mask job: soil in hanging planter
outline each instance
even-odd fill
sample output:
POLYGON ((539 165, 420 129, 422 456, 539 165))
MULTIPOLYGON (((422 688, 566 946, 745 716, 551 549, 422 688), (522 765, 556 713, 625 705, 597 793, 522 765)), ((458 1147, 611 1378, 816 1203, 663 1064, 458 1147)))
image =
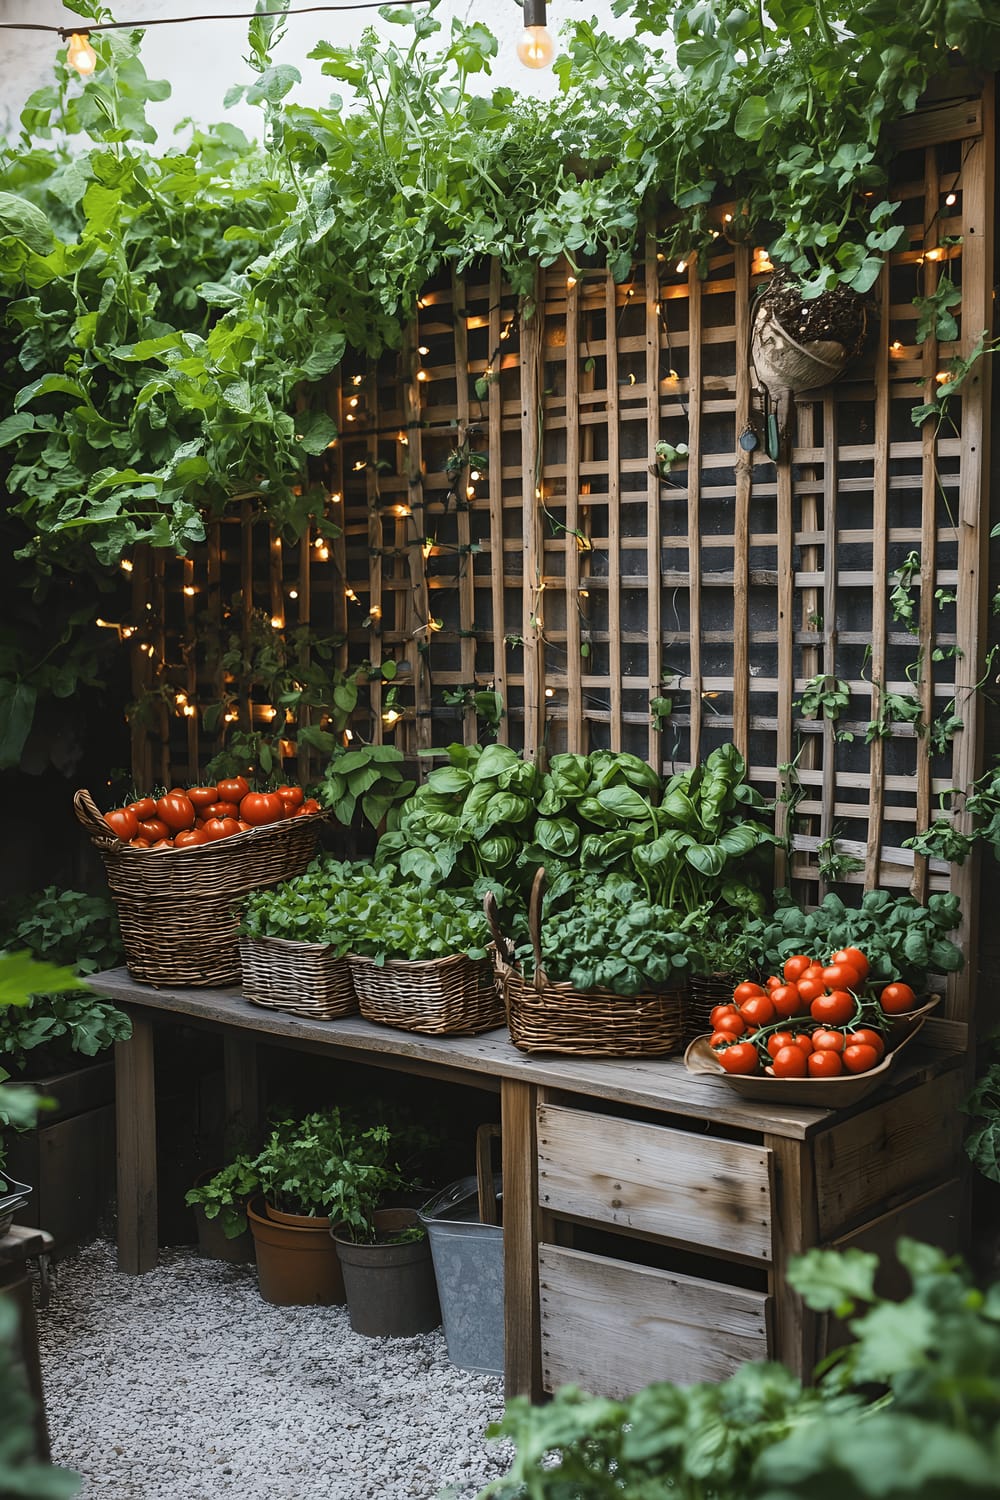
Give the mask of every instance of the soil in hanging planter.
POLYGON ((796 281, 777 272, 763 296, 780 325, 798 344, 807 345, 816 341, 831 340, 843 345, 848 357, 856 357, 863 345, 866 328, 866 315, 864 300, 842 283, 811 300, 804 300, 796 281))

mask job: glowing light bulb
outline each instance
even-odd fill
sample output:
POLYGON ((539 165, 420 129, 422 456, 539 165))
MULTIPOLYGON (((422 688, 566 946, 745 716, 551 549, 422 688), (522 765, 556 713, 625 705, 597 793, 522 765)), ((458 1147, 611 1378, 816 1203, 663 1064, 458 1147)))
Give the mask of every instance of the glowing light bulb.
POLYGON ((342 494, 338 492, 336 493, 331 493, 328 497, 330 503, 340 503, 342 500, 342 494))
POLYGON ((275 615, 271 617, 271 625, 273 629, 278 630, 283 628, 284 622, 283 618, 279 615, 275 615))
POLYGON ((288 597, 292 600, 298 600, 298 590, 293 588, 288 590, 288 597))
POLYGON ((521 64, 532 69, 540 69, 550 66, 555 54, 555 44, 546 27, 546 11, 545 0, 523 0, 524 31, 516 46, 516 52, 521 64))
POLYGON ((420 345, 418 348, 418 353, 422 356, 427 356, 430 352, 429 346, 424 345, 420 345))
POLYGON ((567 277, 566 282, 567 287, 570 288, 577 284, 577 278, 571 275, 567 277))
POLYGON ((175 705, 182 706, 187 703, 187 695, 183 692, 178 692, 175 696, 175 705))
POLYGON ((403 518, 408 517, 412 514, 410 507, 404 504, 399 504, 394 507, 396 516, 403 518))
POLYGON ((418 381, 425 381, 429 379, 428 371, 421 369, 416 372, 416 377, 418 381))
POLYGON ((361 375, 354 375, 352 378, 352 383, 355 387, 362 385, 364 377, 361 375))
POLYGON ((687 262, 684 258, 677 262, 675 269, 677 274, 683 274, 687 269, 687 262))
POLYGON ((369 612, 369 617, 374 620, 380 619, 382 614, 382 610, 380 605, 376 604, 370 607, 369 612))
POLYGON ((193 597, 197 591, 193 585, 187 585, 183 587, 183 594, 188 597, 193 597))
POLYGON ((475 487, 471 484, 466 487, 466 498, 471 500, 471 499, 475 498, 476 492, 475 487))
POLYGON ((359 403, 359 398, 356 396, 350 398, 348 405, 352 408, 356 408, 359 403))
POLYGON ((317 559, 324 562, 330 559, 329 558, 330 554, 328 549, 324 544, 317 552, 317 559))
POLYGON ((133 564, 131 560, 123 557, 120 562, 120 567, 123 572, 130 573, 133 571, 133 564))
POLYGON ((894 354, 898 354, 902 352, 903 348, 901 341, 895 339, 890 346, 890 353, 894 354))
POLYGON ((395 708, 390 708, 383 713, 382 718, 384 724, 391 727, 397 723, 402 716, 395 708))
POLYGON ((926 260, 934 262, 939 261, 945 258, 945 252, 943 248, 937 247, 926 252, 926 260))
POLYGON ((945 198, 945 205, 951 207, 957 203, 957 194, 954 192, 949 192, 945 198))
POLYGON ((935 376, 935 381, 939 384, 944 384, 948 382, 950 378, 950 375, 948 371, 938 371, 935 376))
POLYGON ((554 690, 550 687, 545 688, 545 698, 550 699, 554 697, 554 690))
POLYGON ((473 481, 479 481, 482 477, 480 469, 472 469, 470 472, 470 479, 473 481))
POLYGON ((188 704, 183 707, 183 712, 184 716, 191 718, 195 716, 197 711, 195 705, 188 704))
POLYGON ((67 61, 82 77, 87 78, 93 74, 97 65, 97 56, 90 42, 88 33, 79 33, 73 32, 71 36, 67 50, 67 61))

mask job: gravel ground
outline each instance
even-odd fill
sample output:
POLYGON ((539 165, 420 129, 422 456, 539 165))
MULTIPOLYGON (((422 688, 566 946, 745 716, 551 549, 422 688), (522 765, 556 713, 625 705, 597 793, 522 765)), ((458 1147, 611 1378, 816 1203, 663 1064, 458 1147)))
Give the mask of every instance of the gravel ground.
POLYGON ((510 1462, 507 1445, 483 1440, 484 1427, 502 1412, 502 1379, 460 1371, 448 1363, 443 1331, 411 1339, 370 1339, 352 1333, 345 1308, 278 1308, 261 1301, 254 1268, 203 1260, 191 1249, 163 1251, 158 1270, 136 1278, 117 1273, 112 1245, 99 1241, 58 1264, 52 1302, 38 1317, 44 1380, 54 1460, 84 1475, 81 1500, 222 1500, 434 1500, 444 1488, 456 1500, 469 1500, 510 1462))

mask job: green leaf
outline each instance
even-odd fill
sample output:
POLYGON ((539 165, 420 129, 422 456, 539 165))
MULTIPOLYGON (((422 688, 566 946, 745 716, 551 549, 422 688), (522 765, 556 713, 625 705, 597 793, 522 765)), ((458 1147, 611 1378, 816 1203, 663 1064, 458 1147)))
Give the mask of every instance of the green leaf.
POLYGON ((35 204, 11 192, 0 191, 0 235, 18 240, 29 249, 40 255, 46 255, 52 248, 54 240, 53 230, 46 216, 35 204))
POLYGON ((326 412, 314 411, 296 415, 296 440, 306 453, 317 456, 322 454, 337 439, 338 431, 336 423, 326 412))
POLYGON ((789 1262, 788 1282, 814 1311, 835 1311, 843 1315, 843 1308, 851 1309, 856 1301, 871 1302, 875 1298, 874 1280, 878 1265, 877 1255, 855 1249, 840 1251, 815 1249, 789 1262))
POLYGON ((33 723, 38 689, 31 684, 0 677, 0 769, 13 769, 20 765, 22 753, 33 723))

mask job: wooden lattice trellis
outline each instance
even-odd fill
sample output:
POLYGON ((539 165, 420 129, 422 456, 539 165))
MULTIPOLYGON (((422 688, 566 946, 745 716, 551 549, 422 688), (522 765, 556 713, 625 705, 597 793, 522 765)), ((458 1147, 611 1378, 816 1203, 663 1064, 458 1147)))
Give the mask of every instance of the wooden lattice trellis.
MULTIPOLYGON (((737 446, 758 402, 748 357, 753 290, 768 277, 753 246, 726 240, 726 203, 718 206, 720 234, 707 267, 665 261, 651 224, 629 279, 617 286, 605 270, 553 265, 538 275, 535 297, 522 309, 493 265, 427 288, 397 356, 346 362, 327 393, 342 436, 328 455, 326 513, 296 545, 282 544, 250 503, 213 528, 206 548, 183 562, 135 559, 135 696, 157 692, 152 719, 133 724, 137 784, 193 775, 218 746, 219 732, 206 735, 197 707, 226 697, 228 672, 219 640, 249 651, 252 636, 307 627, 339 669, 370 661, 372 675, 354 727, 365 739, 390 738, 409 754, 479 733, 470 690, 494 686, 506 704, 499 737, 526 750, 628 749, 666 770, 686 766, 730 738, 742 749, 789 839, 790 867, 778 869, 811 901, 825 891, 835 855, 838 880, 926 892, 954 887, 971 922, 974 870, 913 857, 902 841, 929 823, 940 791, 969 784, 981 765, 977 691, 985 648, 988 361, 979 363, 953 406, 958 430, 913 427, 910 408, 934 397, 938 371, 992 325, 993 96, 975 91, 940 101, 902 122, 892 188, 908 230, 877 287, 878 314, 864 354, 835 385, 802 396, 787 414, 787 452, 777 464, 737 446), (917 343, 913 296, 932 292, 944 268, 962 291, 960 336, 953 344, 917 343), (796 704, 817 675, 848 683, 851 700, 838 719, 807 717, 796 704), (893 616, 892 576, 914 552, 912 629, 893 616), (689 444, 688 464, 662 478, 650 469, 658 439, 689 444), (928 730, 950 712, 963 726, 934 752, 928 730), (886 695, 899 695, 920 720, 885 723, 886 695), (395 662, 392 713, 380 667, 395 662), (672 700, 668 717, 650 715, 654 696, 672 700)), ((261 728, 278 710, 249 685, 229 705, 230 724, 261 728)), ((966 1014, 965 980, 949 999, 951 1015, 966 1014)))

